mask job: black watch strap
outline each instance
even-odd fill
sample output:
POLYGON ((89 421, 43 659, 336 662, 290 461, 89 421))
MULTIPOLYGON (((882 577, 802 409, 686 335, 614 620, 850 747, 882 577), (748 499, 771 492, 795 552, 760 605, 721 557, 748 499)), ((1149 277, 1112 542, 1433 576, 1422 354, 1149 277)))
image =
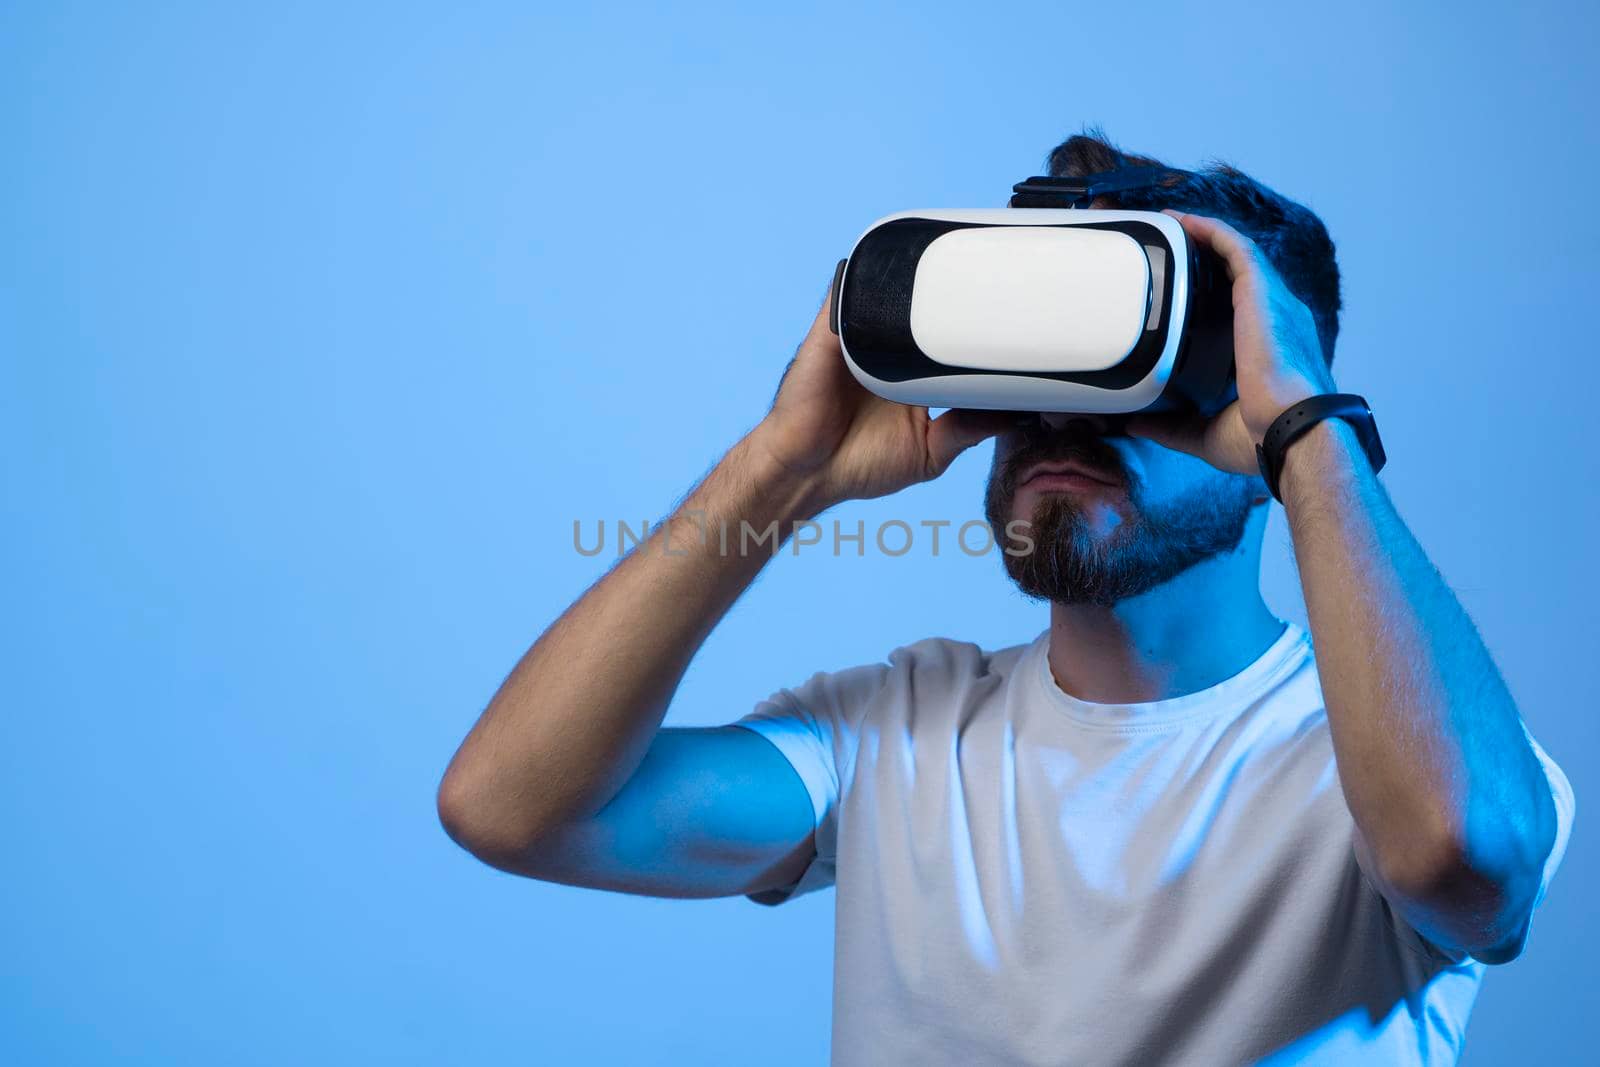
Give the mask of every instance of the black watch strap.
POLYGON ((1287 447, 1317 423, 1328 418, 1339 418, 1352 425, 1374 472, 1380 471, 1387 460, 1370 408, 1365 399, 1359 395, 1338 393, 1313 396, 1295 404, 1278 416, 1267 430, 1261 443, 1256 446, 1256 454, 1261 474, 1274 498, 1280 501, 1279 482, 1287 447))

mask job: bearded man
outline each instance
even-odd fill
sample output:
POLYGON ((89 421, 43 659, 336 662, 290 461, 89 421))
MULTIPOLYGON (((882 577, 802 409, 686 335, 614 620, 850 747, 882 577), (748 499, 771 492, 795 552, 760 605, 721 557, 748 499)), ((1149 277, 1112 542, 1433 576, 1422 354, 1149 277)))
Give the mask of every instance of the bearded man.
MULTIPOLYGON (((744 896, 770 906, 827 886, 837 888, 832 1062, 846 1065, 1454 1063, 1484 970, 1517 957, 1571 829, 1573 794, 1560 770, 1533 740, 1475 628, 1392 506, 1349 424, 1326 418, 1284 448, 1276 487, 1291 529, 1311 632, 1273 617, 1258 589, 1269 496, 1254 450, 1280 413, 1334 389, 1330 368, 1341 300, 1333 244, 1313 213, 1230 167, 1213 166, 1096 200, 1094 207, 1172 210, 1190 237, 1225 261, 1233 292, 1237 401, 1214 417, 1060 418, 953 410, 938 417, 867 394, 849 374, 823 304, 765 416, 653 535, 573 604, 529 649, 463 743, 440 784, 439 811, 448 833, 487 863, 538 879, 662 897, 744 896), (696 650, 769 558, 680 531, 806 521, 843 500, 880 496, 941 474, 962 450, 996 438, 985 511, 997 534, 1024 522, 1034 551, 1003 556, 1011 579, 1049 607, 1049 626, 1029 644, 996 650, 937 636, 888 653, 887 661, 815 675, 720 728, 662 728, 672 694, 696 650)), ((1050 175, 1084 176, 1157 163, 1080 134, 1049 154, 1050 175)))

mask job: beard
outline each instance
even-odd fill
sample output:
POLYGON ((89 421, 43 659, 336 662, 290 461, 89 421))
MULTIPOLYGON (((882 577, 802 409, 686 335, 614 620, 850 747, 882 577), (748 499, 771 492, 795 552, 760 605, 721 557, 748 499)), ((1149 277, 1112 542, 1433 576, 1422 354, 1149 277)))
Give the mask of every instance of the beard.
POLYGON ((1096 534, 1080 500, 1073 493, 1044 494, 1028 519, 1032 550, 1024 554, 1001 553, 1008 574, 1027 597, 1057 603, 1109 606, 1162 585, 1202 561, 1236 549, 1242 539, 1252 504, 1253 488, 1248 477, 1219 472, 1170 500, 1150 501, 1148 487, 1130 474, 1119 453, 1101 438, 1082 435, 1032 434, 993 472, 985 495, 985 514, 999 544, 1008 547, 1016 542, 1007 532, 1019 476, 1035 462, 1074 459, 1123 483, 1132 512, 1110 533, 1096 534))

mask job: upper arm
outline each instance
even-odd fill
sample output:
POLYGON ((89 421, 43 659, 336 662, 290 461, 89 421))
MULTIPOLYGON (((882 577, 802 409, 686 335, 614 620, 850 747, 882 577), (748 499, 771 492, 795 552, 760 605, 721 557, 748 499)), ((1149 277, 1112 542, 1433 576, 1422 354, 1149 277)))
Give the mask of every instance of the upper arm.
POLYGON ((518 873, 558 883, 662 897, 711 897, 740 895, 788 885, 804 871, 815 852, 813 805, 807 789, 789 761, 772 743, 747 728, 723 727, 665 727, 658 730, 641 764, 617 795, 594 816, 560 826, 508 867, 518 873))

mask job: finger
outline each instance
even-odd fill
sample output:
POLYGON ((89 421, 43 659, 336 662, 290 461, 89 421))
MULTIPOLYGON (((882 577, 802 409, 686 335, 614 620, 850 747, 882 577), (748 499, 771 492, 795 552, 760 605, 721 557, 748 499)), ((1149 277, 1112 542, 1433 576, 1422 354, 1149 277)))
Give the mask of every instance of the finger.
POLYGON ((1013 428, 1017 414, 1009 412, 968 409, 950 409, 930 422, 928 434, 928 450, 932 477, 940 474, 963 452, 982 441, 1013 428))
POLYGON ((1126 425, 1126 431, 1130 436, 1147 439, 1165 447, 1204 458, 1208 420, 1200 416, 1170 414, 1166 415, 1137 415, 1131 418, 1126 425))
POLYGON ((822 301, 809 331, 809 335, 815 335, 820 332, 831 333, 831 322, 832 274, 823 295, 822 301))
POLYGON ((1259 274, 1261 267, 1259 251, 1254 242, 1220 219, 1165 209, 1166 213, 1176 218, 1188 234, 1199 243, 1213 250, 1224 260, 1231 281, 1259 274))
POLYGON ((831 316, 831 289, 832 283, 830 278, 829 289, 824 294, 822 301, 810 326, 797 351, 797 358, 808 349, 818 348, 833 353, 841 352, 840 338, 833 332, 831 316))

